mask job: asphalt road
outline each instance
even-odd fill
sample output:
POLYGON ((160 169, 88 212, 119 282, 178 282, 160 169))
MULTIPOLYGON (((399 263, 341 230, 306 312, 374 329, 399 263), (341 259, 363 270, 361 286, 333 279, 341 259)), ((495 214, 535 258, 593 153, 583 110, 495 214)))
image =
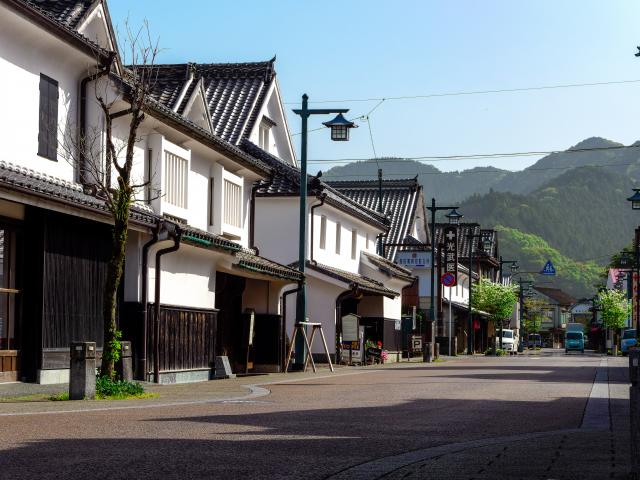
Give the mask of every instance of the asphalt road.
MULTIPOLYGON (((505 445, 519 445, 512 450, 523 465, 536 464, 540 449, 527 444, 548 446, 546 456, 558 456, 556 446, 579 429, 602 357, 595 355, 544 354, 497 358, 464 358, 431 365, 407 364, 369 369, 343 369, 337 374, 321 373, 304 377, 277 376, 277 382, 254 389, 254 396, 215 403, 202 403, 202 394, 192 403, 166 405, 162 398, 138 408, 130 402, 122 409, 116 401, 93 411, 88 401, 76 412, 59 412, 73 408, 70 402, 49 403, 45 414, 30 404, 25 410, 0 404, 0 479, 79 479, 298 478, 405 478, 480 478, 491 469, 482 465, 505 445), (475 465, 465 469, 455 455, 482 463, 479 477, 475 465), (429 463, 429 452, 442 452, 432 457, 442 459, 439 466, 429 463), (463 449, 451 445, 473 445, 463 449)), ((618 415, 611 428, 624 428, 626 376, 625 360, 611 359, 608 366, 609 390, 617 392, 618 400, 618 415)), ((584 454, 575 459, 577 468, 596 471, 601 461, 584 454)), ((617 447, 609 479, 626 469, 624 452, 617 447)), ((608 443, 611 432, 593 431, 585 442, 608 443)), ((485 478, 530 478, 495 473, 485 478)), ((244 380, 246 384, 258 382, 259 377, 244 380)))

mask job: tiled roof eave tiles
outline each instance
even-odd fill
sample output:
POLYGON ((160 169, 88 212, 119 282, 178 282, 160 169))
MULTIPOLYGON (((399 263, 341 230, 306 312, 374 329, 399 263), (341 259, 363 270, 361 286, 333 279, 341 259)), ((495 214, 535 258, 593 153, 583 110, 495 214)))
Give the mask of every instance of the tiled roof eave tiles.
MULTIPOLYGON (((39 197, 45 200, 61 203, 87 210, 106 216, 111 216, 105 201, 95 196, 85 193, 80 185, 25 168, 17 166, 5 161, 0 161, 0 187, 39 197)), ((130 210, 130 220, 137 224, 148 226, 156 224, 156 216, 149 207, 135 203, 130 210)))
MULTIPOLYGON (((144 108, 150 115, 157 116, 166 121, 169 125, 227 156, 252 171, 264 177, 269 177, 271 174, 271 168, 260 160, 246 153, 236 146, 214 135, 180 115, 150 97, 146 99, 144 108)), ((111 78, 119 84, 128 101, 132 100, 128 97, 132 87, 125 79, 112 73, 111 78)))
POLYGON ((182 241, 186 244, 199 248, 224 252, 234 256, 238 259, 238 263, 233 267, 285 280, 294 281, 301 281, 303 277, 302 273, 298 270, 282 265, 267 259, 256 254, 255 250, 245 248, 238 244, 218 235, 213 234, 188 226, 182 228, 183 233, 182 237, 182 241))
POLYGON ((415 280, 410 270, 398 265, 383 257, 377 255, 373 255, 367 252, 363 252, 363 254, 371 263, 379 268, 383 272, 402 280, 409 281, 415 280))
POLYGON ((314 262, 306 261, 306 267, 320 273, 336 279, 345 283, 351 288, 356 288, 366 293, 370 293, 376 295, 382 295, 391 298, 398 297, 400 293, 385 287, 382 283, 359 274, 346 271, 314 262))
POLYGON ((86 37, 81 34, 70 25, 68 25, 55 16, 51 11, 47 10, 47 4, 55 5, 57 3, 50 0, 46 3, 32 0, 0 0, 2 2, 18 12, 25 17, 59 37, 71 45, 92 56, 100 58, 101 61, 106 62, 110 59, 113 53, 101 47, 86 37))

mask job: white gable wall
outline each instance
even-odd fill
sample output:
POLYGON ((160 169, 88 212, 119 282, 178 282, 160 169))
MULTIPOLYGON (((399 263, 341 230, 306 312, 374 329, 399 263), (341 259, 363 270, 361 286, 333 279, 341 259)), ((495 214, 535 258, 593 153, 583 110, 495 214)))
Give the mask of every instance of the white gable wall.
POLYGON ((2 97, 2 109, 4 114, 0 116, 0 131, 4 132, 0 148, 0 159, 40 172, 70 181, 75 181, 75 170, 71 163, 65 160, 62 148, 58 148, 58 160, 54 161, 38 156, 39 106, 39 85, 41 72, 59 83, 58 122, 58 139, 61 143, 65 135, 76 139, 79 89, 80 80, 87 75, 95 60, 21 17, 5 6, 0 4, 0 89, 7 94, 2 97))
POLYGON ((269 148, 269 153, 279 158, 287 164, 297 165, 297 163, 289 135, 289 131, 282 105, 278 86, 275 80, 270 86, 263 105, 252 131, 249 136, 249 140, 256 145, 260 145, 260 139, 259 135, 261 121, 266 116, 277 124, 270 129, 269 148))

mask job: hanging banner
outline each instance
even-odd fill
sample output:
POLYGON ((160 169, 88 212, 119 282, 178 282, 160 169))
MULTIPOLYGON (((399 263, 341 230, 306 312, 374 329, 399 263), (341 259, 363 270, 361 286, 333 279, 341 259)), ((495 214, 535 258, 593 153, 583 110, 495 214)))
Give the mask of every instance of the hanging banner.
POLYGON ((443 231, 444 237, 443 241, 444 249, 444 261, 445 271, 444 275, 448 279, 447 284, 448 288, 457 284, 458 249, 457 230, 457 226, 446 226, 443 231))

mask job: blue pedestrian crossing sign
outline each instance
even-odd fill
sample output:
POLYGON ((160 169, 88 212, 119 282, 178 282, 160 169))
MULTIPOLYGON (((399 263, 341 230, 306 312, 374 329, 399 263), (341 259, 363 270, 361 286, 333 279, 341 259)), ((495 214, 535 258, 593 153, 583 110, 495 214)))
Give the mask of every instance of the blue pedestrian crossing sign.
POLYGON ((541 272, 542 275, 547 275, 551 276, 556 275, 556 271, 555 268, 550 260, 548 260, 545 265, 542 271, 541 272))

